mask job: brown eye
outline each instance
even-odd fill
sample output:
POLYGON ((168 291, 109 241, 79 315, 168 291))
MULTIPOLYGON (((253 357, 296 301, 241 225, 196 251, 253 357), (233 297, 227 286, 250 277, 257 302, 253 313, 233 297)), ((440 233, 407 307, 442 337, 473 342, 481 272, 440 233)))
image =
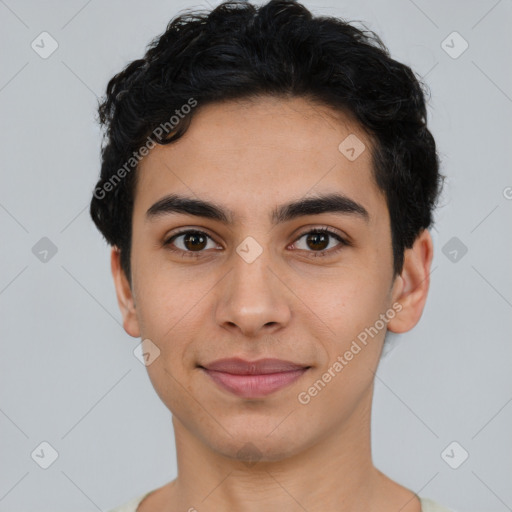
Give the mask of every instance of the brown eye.
POLYGON ((349 245, 340 235, 325 228, 320 229, 314 229, 302 234, 294 244, 295 247, 301 250, 312 253, 313 256, 322 256, 335 253, 344 246, 349 245), (334 244, 334 249, 331 243, 333 239, 337 240, 339 244, 334 244))
POLYGON ((193 232, 185 234, 183 240, 183 244, 187 249, 192 251, 201 250, 205 248, 207 240, 207 237, 200 233, 193 232))
POLYGON ((324 233, 313 232, 306 235, 306 243, 308 247, 314 250, 325 250, 329 244, 329 240, 330 236, 324 233))
POLYGON ((211 237, 204 232, 192 230, 188 230, 174 235, 164 242, 164 246, 168 247, 168 249, 174 252, 178 252, 185 256, 198 256, 208 248, 216 248, 217 246, 211 237), (211 242, 210 246, 207 245, 211 242))

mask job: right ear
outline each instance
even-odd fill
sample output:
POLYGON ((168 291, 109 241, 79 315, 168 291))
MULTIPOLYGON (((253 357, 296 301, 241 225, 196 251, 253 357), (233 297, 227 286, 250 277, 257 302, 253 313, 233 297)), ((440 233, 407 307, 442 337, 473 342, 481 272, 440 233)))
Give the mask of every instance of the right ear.
POLYGON ((111 252, 111 269, 116 291, 118 303, 123 319, 123 326, 126 332, 131 336, 136 338, 140 337, 140 330, 135 308, 135 304, 130 285, 125 273, 121 266, 120 257, 121 253, 119 249, 114 246, 111 252))

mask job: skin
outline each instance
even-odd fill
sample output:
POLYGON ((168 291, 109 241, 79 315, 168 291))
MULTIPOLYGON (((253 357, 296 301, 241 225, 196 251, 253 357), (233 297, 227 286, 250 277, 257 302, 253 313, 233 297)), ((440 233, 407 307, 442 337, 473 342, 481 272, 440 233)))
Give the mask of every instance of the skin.
POLYGON ((139 165, 132 225, 132 288, 121 269, 118 249, 111 250, 111 266, 124 327, 129 336, 151 339, 161 353, 147 368, 153 387, 172 414, 177 453, 178 477, 145 498, 137 510, 142 512, 198 510, 208 512, 270 510, 312 512, 330 510, 350 512, 364 510, 419 512, 421 507, 414 493, 387 478, 371 462, 370 425, 374 379, 387 329, 383 329, 306 405, 296 399, 324 374, 362 332, 397 303, 402 309, 386 325, 392 332, 408 332, 420 319, 427 297, 433 249, 429 232, 425 229, 406 253, 402 275, 394 277, 389 216, 384 196, 373 180, 369 138, 353 119, 303 98, 282 99, 261 97, 252 101, 234 101, 198 107, 188 132, 174 144, 154 147, 139 165), (244 399, 218 388, 196 365, 236 356, 250 360, 272 357, 312 366, 306 374, 289 386, 261 399, 244 399), (293 200, 338 191, 364 206, 369 214, 368 222, 354 214, 324 213, 302 217, 273 226, 269 215, 276 206, 293 200), (230 226, 218 221, 180 213, 168 214, 146 221, 146 210, 169 192, 212 201, 233 211, 236 221, 230 226), (211 237, 205 245, 184 244, 184 236, 174 241, 175 248, 199 254, 197 258, 180 256, 163 243, 183 228, 202 230, 211 237), (316 245, 307 242, 308 229, 326 226, 350 240, 352 245, 341 245, 334 237, 324 244, 325 257, 314 257, 316 245), (349 134, 355 134, 367 147, 355 161, 348 160, 337 147, 349 134), (249 265, 235 250, 247 236, 253 237, 264 251, 249 265))

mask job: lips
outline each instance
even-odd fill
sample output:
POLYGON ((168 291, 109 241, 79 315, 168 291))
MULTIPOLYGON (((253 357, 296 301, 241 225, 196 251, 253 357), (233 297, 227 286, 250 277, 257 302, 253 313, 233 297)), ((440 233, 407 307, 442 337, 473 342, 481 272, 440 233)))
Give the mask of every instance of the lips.
POLYGON ((203 366, 209 370, 216 371, 238 375, 249 375, 266 374, 286 372, 305 368, 308 366, 292 363, 292 362, 276 359, 263 359, 255 361, 248 361, 238 358, 231 358, 229 359, 223 359, 215 361, 203 366))
POLYGON ((248 361, 238 358, 218 360, 200 367, 219 387, 244 398, 256 398, 265 396, 291 384, 301 377, 310 367, 288 361, 276 359, 263 359, 256 361, 248 361))

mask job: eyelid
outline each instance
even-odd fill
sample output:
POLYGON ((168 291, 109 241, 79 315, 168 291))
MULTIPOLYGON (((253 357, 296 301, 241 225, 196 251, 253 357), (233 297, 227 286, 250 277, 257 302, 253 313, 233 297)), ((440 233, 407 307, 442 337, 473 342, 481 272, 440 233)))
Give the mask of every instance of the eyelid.
MULTIPOLYGON (((309 226, 295 236, 295 237, 292 243, 287 246, 293 245, 304 236, 311 233, 324 233, 337 239, 340 243, 335 247, 330 249, 319 251, 304 251, 312 254, 321 255, 329 255, 337 253, 344 246, 351 246, 353 245, 349 237, 328 226, 309 226)), ((163 246, 168 248, 173 252, 188 256, 200 256, 206 253, 206 250, 196 251, 187 251, 177 248, 172 248, 172 243, 176 238, 190 233, 194 233, 204 235, 218 245, 220 245, 213 236, 208 233, 204 228, 183 228, 183 229, 170 235, 165 237, 163 242, 163 246)))
POLYGON ((309 227, 296 237, 294 241, 291 245, 295 245, 300 239, 306 235, 313 233, 323 233, 334 238, 338 241, 337 245, 328 249, 324 249, 319 251, 299 249, 299 252, 306 252, 308 258, 315 257, 324 257, 335 256, 346 247, 350 247, 353 245, 350 239, 332 228, 325 226, 320 227, 309 227))
POLYGON ((338 238, 347 245, 353 245, 349 237, 341 231, 335 229, 328 226, 317 225, 319 226, 309 226, 298 234, 294 241, 296 241, 303 236, 312 232, 323 232, 338 238))
POLYGON ((164 237, 162 244, 164 248, 166 248, 172 252, 178 253, 182 255, 189 256, 199 256, 206 252, 205 250, 199 251, 185 251, 182 249, 173 247, 173 244, 176 238, 190 233, 204 235, 213 242, 218 245, 222 245, 216 241, 214 237, 207 232, 204 228, 184 228, 177 232, 171 234, 164 237))
POLYGON ((173 231, 168 234, 164 235, 164 244, 168 242, 172 239, 181 235, 192 233, 196 233, 203 234, 207 236, 214 241, 219 245, 221 245, 215 240, 215 236, 211 234, 207 228, 200 227, 202 228, 194 227, 185 227, 183 228, 177 228, 177 231, 173 231))

